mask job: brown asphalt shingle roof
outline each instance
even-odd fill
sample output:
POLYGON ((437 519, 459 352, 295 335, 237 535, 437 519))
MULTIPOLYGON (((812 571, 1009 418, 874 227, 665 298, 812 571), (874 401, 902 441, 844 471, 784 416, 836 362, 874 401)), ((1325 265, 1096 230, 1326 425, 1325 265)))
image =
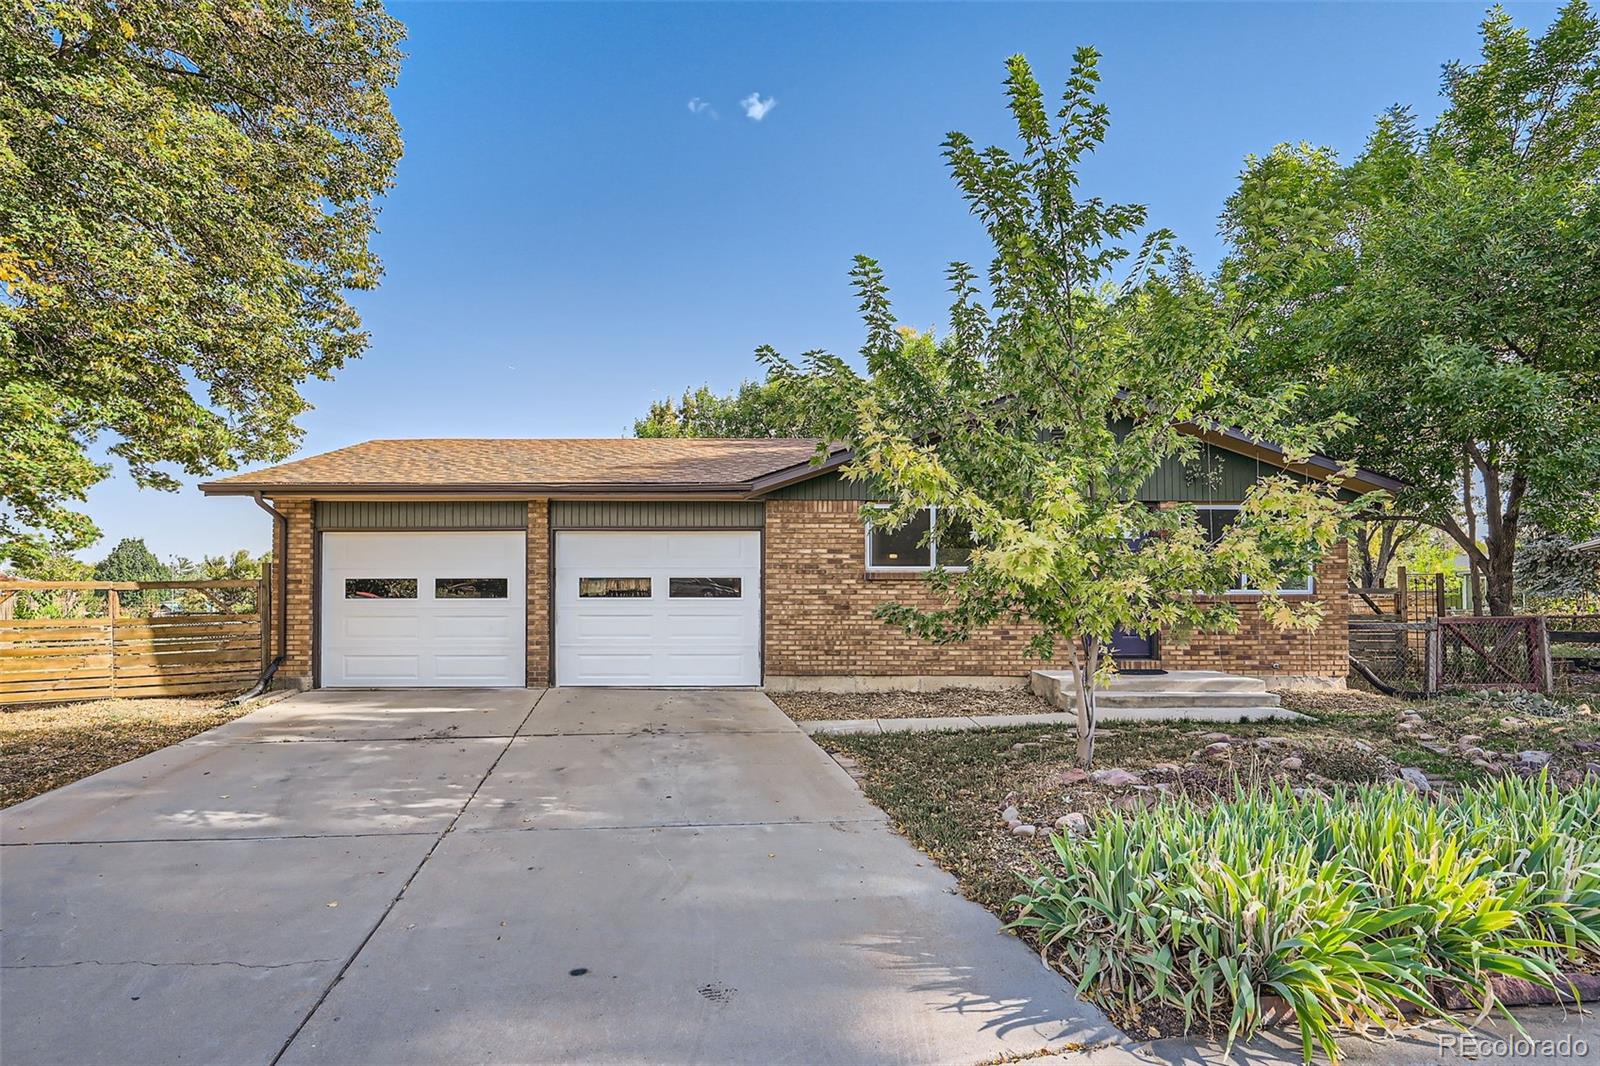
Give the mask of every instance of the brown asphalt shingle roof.
POLYGON ((256 471, 215 480, 201 486, 207 492, 248 492, 260 489, 396 489, 575 488, 580 487, 681 490, 701 486, 724 489, 745 486, 761 476, 808 462, 817 452, 815 439, 718 439, 690 438, 512 439, 379 439, 256 471))

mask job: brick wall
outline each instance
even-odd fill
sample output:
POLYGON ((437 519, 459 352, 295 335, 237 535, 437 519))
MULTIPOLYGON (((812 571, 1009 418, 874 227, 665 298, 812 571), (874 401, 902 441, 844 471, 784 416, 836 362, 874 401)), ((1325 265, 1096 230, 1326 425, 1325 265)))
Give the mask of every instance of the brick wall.
POLYGON ((313 547, 314 537, 312 501, 303 499, 273 500, 274 507, 288 519, 288 548, 281 544, 280 522, 274 521, 274 560, 287 560, 287 631, 286 658, 274 677, 274 686, 308 688, 312 686, 313 638, 312 634, 314 573, 313 547))
MULTIPOLYGON (((939 646, 918 640, 872 617, 877 605, 893 601, 930 608, 938 605, 936 596, 918 577, 866 575, 865 542, 857 502, 769 500, 766 512, 766 577, 764 591, 766 673, 770 676, 884 675, 1022 675, 1045 664, 1026 655, 1028 628, 1017 624, 999 624, 968 643, 939 646)), ((1218 669, 1267 676, 1343 679, 1346 672, 1346 556, 1343 545, 1318 568, 1316 589, 1327 605, 1322 626, 1313 633, 1282 633, 1263 620, 1252 601, 1240 597, 1240 628, 1236 634, 1197 635, 1185 646, 1169 638, 1162 639, 1160 665, 1169 669, 1218 669)))
POLYGON ((551 653, 549 563, 549 505, 547 500, 530 500, 527 506, 526 586, 527 594, 527 613, 526 617, 527 649, 526 684, 531 687, 541 687, 550 684, 551 653))

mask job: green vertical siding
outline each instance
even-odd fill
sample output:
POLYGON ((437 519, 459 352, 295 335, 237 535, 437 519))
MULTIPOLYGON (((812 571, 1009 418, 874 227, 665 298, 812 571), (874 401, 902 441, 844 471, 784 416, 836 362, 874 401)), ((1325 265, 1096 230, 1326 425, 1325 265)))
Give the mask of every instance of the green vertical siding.
POLYGON ((655 501, 601 500, 567 501, 556 500, 551 503, 551 524, 553 529, 744 529, 761 527, 764 523, 764 505, 758 501, 655 501))
POLYGON ((875 496, 871 491, 871 486, 864 482, 854 482, 843 479, 837 471, 830 471, 809 479, 788 485, 768 493, 765 498, 779 500, 848 501, 866 501, 885 498, 880 494, 875 496))
MULTIPOLYGON (((1170 456, 1139 490, 1136 498, 1150 502, 1233 502, 1241 500, 1258 477, 1278 472, 1279 467, 1203 443, 1196 456, 1186 461, 1170 456)), ((867 501, 885 498, 883 494, 874 494, 869 484, 844 480, 835 470, 770 492, 765 498, 784 500, 867 501)))
POLYGON ((315 523, 318 530, 355 530, 378 529, 416 530, 472 530, 525 528, 527 523, 527 501, 378 501, 340 500, 336 501, 318 501, 315 505, 315 523))

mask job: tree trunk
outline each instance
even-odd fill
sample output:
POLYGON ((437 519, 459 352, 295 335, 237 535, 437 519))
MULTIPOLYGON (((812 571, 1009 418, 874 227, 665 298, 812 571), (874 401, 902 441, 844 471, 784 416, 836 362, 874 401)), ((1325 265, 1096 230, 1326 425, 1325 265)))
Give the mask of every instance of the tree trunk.
POLYGON ((1485 568, 1486 597, 1489 614, 1496 616, 1506 616, 1514 613, 1514 583, 1515 541, 1507 537, 1489 539, 1486 545, 1487 564, 1485 568))
POLYGON ((1074 673, 1077 702, 1077 764, 1084 769, 1090 768, 1093 760, 1097 719, 1097 700, 1094 680, 1101 652, 1099 642, 1093 637, 1085 636, 1082 641, 1083 651, 1081 659, 1076 641, 1073 646, 1074 673))

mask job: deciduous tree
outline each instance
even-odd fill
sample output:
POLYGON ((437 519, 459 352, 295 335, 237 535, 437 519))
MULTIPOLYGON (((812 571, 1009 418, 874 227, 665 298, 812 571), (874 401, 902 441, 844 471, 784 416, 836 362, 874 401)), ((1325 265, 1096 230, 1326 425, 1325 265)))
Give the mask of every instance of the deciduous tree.
POLYGON ((391 182, 402 145, 386 94, 398 75, 402 27, 374 0, 120 0, 19 0, 0 13, 0 486, 0 555, 18 558, 87 545, 98 532, 72 505, 111 470, 89 447, 96 442, 143 487, 175 488, 175 471, 196 475, 248 461, 284 459, 299 436, 293 419, 308 406, 298 390, 309 377, 329 378, 368 341, 346 293, 375 286, 381 267, 369 244, 378 198, 391 182))
POLYGON ((1267 310, 1232 370, 1245 389, 1289 381, 1307 383, 1307 413, 1352 415, 1351 430, 1329 441, 1335 451, 1409 482, 1399 509, 1444 529, 1486 578, 1488 605, 1496 615, 1511 612, 1518 537, 1529 522, 1551 531, 1579 535, 1600 525, 1600 182, 1600 24, 1583 0, 1570 0, 1543 36, 1533 39, 1498 7, 1483 21, 1481 62, 1448 66, 1442 79, 1446 108, 1434 126, 1420 132, 1409 109, 1395 109, 1381 119, 1361 156, 1346 166, 1328 149, 1286 144, 1248 163, 1223 219, 1232 247, 1227 276, 1267 310))
MULTIPOLYGON (((1238 520, 1212 543, 1189 508, 1156 509, 1140 501, 1137 490, 1167 459, 1193 457, 1198 447, 1188 428, 1245 423, 1263 431, 1287 428, 1281 414, 1295 403, 1293 389, 1252 405, 1222 389, 1219 372, 1249 323, 1234 294, 1194 272, 1164 230, 1143 236, 1147 211, 1140 205, 1109 203, 1080 189, 1081 164, 1105 137, 1108 111, 1095 98, 1097 54, 1082 48, 1054 113, 1022 56, 1009 59, 1006 88, 1022 149, 978 148, 966 135, 952 133, 944 145, 951 173, 995 247, 982 302, 974 269, 957 262, 949 271, 954 301, 943 341, 897 327, 880 265, 862 256, 852 273, 866 326, 865 375, 839 356, 814 351, 796 363, 764 350, 773 378, 804 397, 825 437, 846 440, 855 451, 845 476, 869 481, 889 507, 865 509, 863 519, 889 528, 904 524, 921 506, 937 505, 943 522, 965 522, 975 544, 967 570, 936 570, 929 579, 947 605, 931 611, 898 604, 881 608, 879 617, 931 642, 963 641, 997 621, 1025 624, 1035 631, 1029 650, 1043 658, 1069 657, 1075 670, 1079 762, 1092 762, 1098 685, 1112 667, 1108 651, 1114 632, 1226 630, 1238 625, 1233 604, 1222 595, 1241 575, 1256 588, 1274 590, 1288 572, 1303 572, 1339 536, 1345 508, 1329 491, 1286 476, 1265 478, 1251 491, 1238 520)), ((1268 591, 1258 602, 1280 627, 1313 627, 1321 620, 1316 600, 1290 601, 1268 591)), ((1296 455, 1309 443, 1299 431, 1281 441, 1296 455)))

